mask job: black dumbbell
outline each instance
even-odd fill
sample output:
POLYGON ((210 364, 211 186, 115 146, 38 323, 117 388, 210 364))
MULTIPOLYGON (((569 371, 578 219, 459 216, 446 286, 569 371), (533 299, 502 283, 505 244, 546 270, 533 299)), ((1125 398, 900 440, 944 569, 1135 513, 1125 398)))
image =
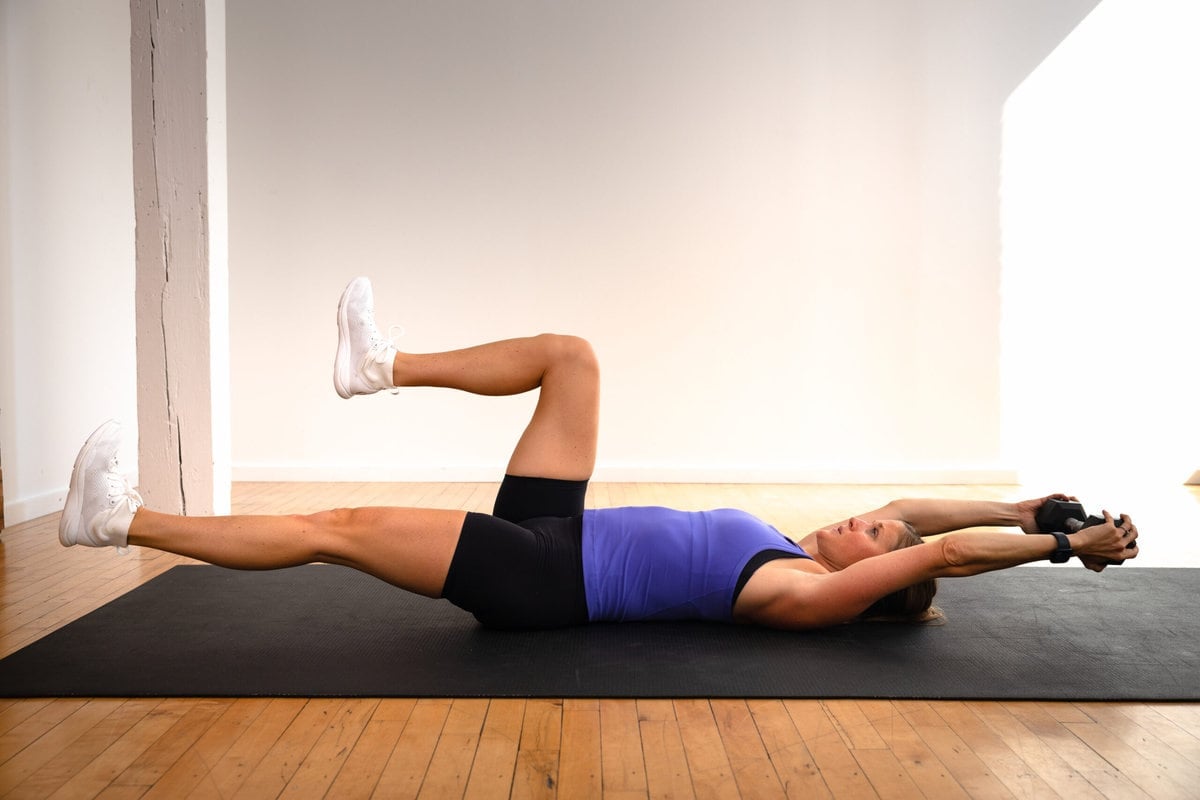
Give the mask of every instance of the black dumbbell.
MULTIPOLYGON (((1047 500, 1035 515, 1035 521, 1040 531, 1051 532, 1073 533, 1088 527, 1104 524, 1105 518, 1087 514, 1080 503, 1071 501, 1047 500)), ((1131 540, 1125 549, 1135 549, 1136 543, 1131 540)), ((1111 565, 1121 565, 1120 561, 1110 561, 1111 565)))

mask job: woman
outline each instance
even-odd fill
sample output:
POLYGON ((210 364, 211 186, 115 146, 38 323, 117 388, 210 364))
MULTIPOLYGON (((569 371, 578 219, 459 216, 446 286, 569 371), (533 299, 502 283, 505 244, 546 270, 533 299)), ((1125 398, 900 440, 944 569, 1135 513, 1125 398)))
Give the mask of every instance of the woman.
POLYGON ((90 437, 76 460, 59 536, 64 545, 150 547, 238 569, 274 569, 314 562, 342 563, 424 596, 446 598, 491 627, 553 627, 601 620, 710 619, 793 629, 822 627, 878 613, 916 615, 928 609, 938 577, 965 576, 1073 553, 1093 570, 1136 556, 1137 531, 1128 516, 1066 536, 1037 533, 1034 516, 1047 497, 1015 504, 944 500, 900 500, 809 534, 796 544, 762 521, 740 511, 682 512, 659 508, 584 510, 584 494, 593 469, 597 442, 599 370, 587 341, 555 334, 503 341, 451 352, 420 355, 399 352, 375 327, 371 283, 361 277, 348 285, 339 303, 334 385, 343 398, 407 386, 446 387, 483 395, 511 395, 541 388, 536 408, 511 457, 492 515, 418 508, 359 508, 280 516, 181 517, 148 510, 117 470, 118 425, 107 422, 90 437), (959 532, 925 543, 919 537, 981 525, 1018 525, 1030 536, 959 532))

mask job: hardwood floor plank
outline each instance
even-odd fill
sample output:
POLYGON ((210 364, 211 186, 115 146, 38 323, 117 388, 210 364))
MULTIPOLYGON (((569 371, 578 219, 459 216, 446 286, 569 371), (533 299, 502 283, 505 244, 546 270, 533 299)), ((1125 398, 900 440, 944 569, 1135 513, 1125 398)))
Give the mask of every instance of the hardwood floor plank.
POLYGON ((606 699, 600 701, 597 720, 600 739, 603 788, 605 793, 626 792, 647 793, 647 785, 636 703, 618 700, 606 699))
POLYGON ((277 698, 270 701, 268 705, 238 737, 190 793, 189 797, 212 797, 229 798, 236 794, 253 771, 307 704, 307 700, 295 698, 277 698))
POLYGON ((614 757, 611 737, 602 737, 602 721, 607 719, 602 714, 602 701, 569 699, 563 702, 561 746, 558 793, 563 797, 598 797, 607 785, 604 771, 614 757))
POLYGON ((920 790, 894 752, 886 748, 871 748, 852 751, 853 758, 866 776, 878 797, 888 800, 900 800, 907 798, 938 796, 925 794, 920 790))
POLYGON ((745 700, 713 699, 710 703, 731 769, 740 793, 743 797, 772 798, 785 798, 783 786, 745 700))
POLYGON ((292 799, 324 797, 354 748, 379 704, 379 700, 369 699, 352 699, 344 702, 331 712, 326 726, 291 776, 279 797, 292 799))
POLYGON ((441 800, 445 798, 460 798, 464 796, 487 713, 488 701, 479 699, 460 699, 453 701, 440 735, 418 797, 427 800, 441 800))
POLYGON ((410 698, 390 698, 382 700, 372 716, 372 721, 395 721, 406 723, 416 706, 417 700, 410 698))
POLYGON ((29 740, 0 765, 0 796, 5 795, 91 731, 94 727, 125 703, 120 700, 103 699, 87 701, 61 701, 53 703, 42 712, 31 718, 27 733, 29 740), (62 717, 64 710, 70 711, 62 717))
POLYGON ((752 700, 747 703, 769 757, 774 765, 786 795, 790 798, 827 798, 832 796, 814 760, 782 702, 778 700, 752 700))
POLYGON ((416 700, 407 699, 403 700, 383 700, 375 708, 361 735, 347 756, 328 792, 328 796, 334 798, 366 798, 372 796, 385 767, 389 761, 416 704, 416 700))
POLYGON ((431 699, 420 699, 416 704, 376 785, 375 795, 386 798, 414 798, 418 795, 451 706, 451 700, 431 699))
POLYGON ((110 785, 178 721, 186 712, 186 702, 164 700, 139 720, 102 752, 52 794, 49 798, 88 797, 96 796, 110 785))
POLYGON ((1183 703, 1156 703, 1149 706, 1162 715, 1193 736, 1200 738, 1200 704, 1194 703, 1187 704, 1183 703))
POLYGON ((515 767, 512 794, 513 798, 548 798, 557 796, 561 750, 562 712, 562 700, 532 699, 526 702, 525 718, 515 767))
POLYGON ((1010 748, 998 734, 961 702, 946 701, 933 704, 933 708, 970 751, 976 755, 997 777, 1015 797, 1022 798, 1054 797, 1058 794, 1031 767, 1024 759, 1010 748))
POLYGON ((692 790, 696 798, 735 798, 740 795, 728 756, 709 701, 696 699, 674 701, 676 717, 691 773, 692 790))
POLYGON ((27 700, 22 713, 13 715, 10 726, 0 737, 0 767, 23 750, 87 704, 85 699, 60 699, 56 700, 27 700))
POLYGON ((74 745, 63 750, 30 775, 14 789, 4 794, 5 798, 44 798, 50 796, 97 757, 158 705, 159 700, 131 700, 123 703, 89 729, 74 745))
POLYGON ((527 701, 520 745, 520 750, 559 750, 560 744, 563 700, 531 699, 527 701))
POLYGON ((649 798, 680 800, 696 797, 678 720, 674 716, 674 709, 669 701, 649 701, 654 704, 647 714, 642 712, 643 701, 638 701, 639 715, 639 734, 641 739, 646 770, 647 792, 649 798))
POLYGON ((968 706, 1013 747, 1052 788, 1064 797, 1102 796, 1112 798, 1148 796, 1143 791, 1058 723, 1030 704, 987 702, 969 702, 968 706))
POLYGON ((947 724, 913 726, 916 733, 946 768, 951 778, 962 788, 966 795, 972 798, 995 798, 999 800, 1007 800, 1016 797, 978 755, 947 724))
POLYGON ((1173 730, 1165 726, 1159 726, 1161 731, 1179 745, 1178 749, 1127 713, 1117 704, 1093 703, 1080 703, 1080 709, 1107 732, 1115 736, 1146 759, 1160 764, 1162 768, 1177 775, 1176 782, 1200 788, 1200 766, 1193 759, 1200 758, 1200 742, 1186 734, 1172 736, 1173 730))
MULTIPOLYGON (((893 756, 921 793, 927 796, 942 798, 966 798, 970 795, 957 781, 945 763, 935 754, 904 713, 898 713, 889 718, 876 719, 871 723, 886 746, 886 750, 893 756)), ((931 727, 926 707, 914 712, 914 717, 925 722, 924 727, 931 727)), ((867 750, 852 750, 854 757, 866 768, 863 754, 867 750)), ((881 796, 885 794, 884 789, 872 774, 872 783, 881 796)), ((906 703, 896 708, 912 708, 906 703)), ((890 763, 886 759, 882 762, 890 768, 890 763)), ((884 772, 884 776, 890 776, 890 772, 884 772)), ((888 789, 889 794, 896 789, 888 789)), ((936 715, 932 718, 941 721, 936 715)))
POLYGON ((834 798, 871 798, 879 796, 859 764, 851 753, 833 720, 829 717, 820 700, 787 700, 784 705, 810 753, 830 792, 834 798))
POLYGON ((178 721, 112 781, 111 785, 139 787, 143 794, 156 784, 165 774, 199 739, 220 717, 233 701, 205 699, 194 701, 171 701, 183 712, 178 721))
POLYGON ((1156 757, 1147 758, 1147 750, 1134 748, 1116 734, 1095 722, 1080 723, 1069 722, 1062 725, 1096 753, 1153 798, 1196 798, 1195 790, 1200 782, 1189 782, 1193 777, 1194 769, 1184 769, 1180 763, 1170 764, 1156 757))
POLYGON ((635 701, 639 721, 667 721, 672 722, 676 721, 674 705, 670 699, 660 699, 644 698, 635 701))
POLYGON ((1152 707, 1133 703, 1123 703, 1107 706, 1130 719, 1165 743, 1174 751, 1194 765, 1200 766, 1200 737, 1191 733, 1152 707))
POLYGON ((269 705, 269 700, 262 698, 244 698, 229 701, 225 711, 175 763, 145 792, 144 800, 171 800, 187 796, 197 788, 209 773, 211 769, 269 705))
POLYGON ((1049 717, 1059 722, 1080 722, 1085 723, 1094 721, 1079 705, 1069 702, 1041 702, 1037 704, 1049 717))
POLYGON ((544 800, 557 797, 557 780, 560 750, 519 750, 510 797, 516 800, 544 800))
POLYGON ((96 800, 140 800, 142 787, 112 784, 96 796, 96 800))
POLYGON ((468 800, 484 800, 488 798, 507 797, 512 789, 526 705, 526 701, 519 699, 494 699, 490 702, 465 795, 468 800))
POLYGON ((22 723, 52 702, 48 697, 28 700, 14 700, 6 702, 4 707, 0 712, 0 764, 5 760, 3 738, 8 732, 22 723))
POLYGON ((829 700, 821 702, 828 716, 834 723, 846 744, 851 750, 880 749, 886 746, 870 720, 863 712, 862 708, 856 700, 829 700))

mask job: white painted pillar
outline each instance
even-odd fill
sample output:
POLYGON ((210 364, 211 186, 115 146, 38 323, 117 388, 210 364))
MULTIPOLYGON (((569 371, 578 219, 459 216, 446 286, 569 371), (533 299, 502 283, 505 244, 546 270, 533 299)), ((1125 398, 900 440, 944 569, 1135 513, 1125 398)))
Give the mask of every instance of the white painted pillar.
POLYGON ((139 487, 148 504, 155 509, 193 515, 227 513, 229 506, 229 447, 228 338, 224 138, 224 0, 130 0, 131 36, 134 194, 136 217, 136 295, 138 382, 139 487), (212 49, 207 41, 209 13, 221 38, 212 49), (210 77, 216 78, 213 92, 209 92, 210 77))
POLYGON ((209 225, 210 349, 212 409, 213 504, 211 514, 229 514, 231 504, 232 440, 230 382, 227 162, 226 25, 225 0, 206 0, 206 71, 209 225))

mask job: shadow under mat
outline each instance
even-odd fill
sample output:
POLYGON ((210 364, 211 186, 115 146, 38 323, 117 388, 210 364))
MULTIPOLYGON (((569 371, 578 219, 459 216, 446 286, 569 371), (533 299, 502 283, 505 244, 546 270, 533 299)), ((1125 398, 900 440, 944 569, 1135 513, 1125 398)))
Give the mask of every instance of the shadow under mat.
POLYGON ((937 602, 949 618, 944 625, 860 623, 800 634, 712 623, 597 624, 549 631, 489 631, 449 603, 415 596, 348 568, 313 565, 272 572, 241 572, 209 566, 179 566, 0 661, 0 697, 82 696, 525 697, 716 697, 1120 700, 1200 700, 1200 570, 1119 568, 1095 575, 1082 569, 1027 568, 941 581, 937 602))

